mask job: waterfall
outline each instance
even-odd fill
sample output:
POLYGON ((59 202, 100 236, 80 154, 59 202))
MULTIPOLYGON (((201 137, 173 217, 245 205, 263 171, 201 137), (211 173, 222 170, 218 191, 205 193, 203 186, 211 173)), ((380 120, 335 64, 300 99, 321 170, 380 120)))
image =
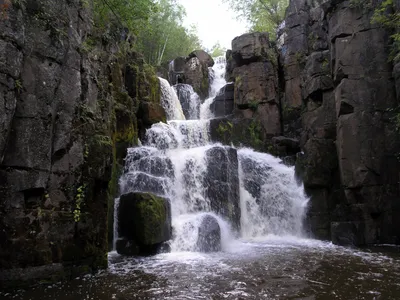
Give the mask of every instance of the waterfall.
POLYGON ((210 97, 201 105, 200 112, 195 110, 199 103, 198 97, 193 90, 184 86, 172 88, 166 80, 160 79, 162 94, 162 104, 167 114, 168 123, 157 123, 147 130, 143 146, 129 149, 126 157, 124 173, 120 180, 120 189, 122 194, 130 192, 149 192, 169 199, 171 204, 173 239, 170 243, 171 251, 196 251, 200 224, 205 216, 211 216, 216 219, 221 230, 222 250, 227 250, 232 239, 240 237, 245 239, 260 238, 269 235, 302 235, 302 222, 305 212, 307 200, 302 186, 297 184, 294 175, 294 168, 287 167, 279 159, 264 153, 259 153, 249 149, 237 149, 219 144, 210 144, 209 127, 209 120, 212 116, 209 107, 217 93, 226 83, 224 78, 225 70, 225 58, 217 58, 212 71, 212 83, 210 89, 210 97), (190 94, 184 96, 192 102, 187 106, 194 108, 187 119, 196 116, 196 120, 186 120, 183 114, 181 105, 176 94, 180 90, 190 94))
POLYGON ((242 215, 241 221, 242 235, 245 238, 253 238, 262 237, 268 235, 276 235, 281 236, 290 235, 301 236, 303 233, 302 223, 308 200, 304 193, 304 188, 296 183, 294 171, 294 167, 288 167, 283 164, 281 160, 268 154, 256 152, 245 148, 238 151, 239 167, 241 211, 242 215))
POLYGON ((181 84, 181 83, 173 86, 174 89, 177 94, 179 99, 185 116, 187 120, 198 120, 200 116, 200 106, 201 102, 200 98, 196 92, 194 92, 193 88, 191 85, 185 84, 181 84))
POLYGON ((162 78, 159 78, 161 93, 162 106, 164 107, 166 113, 167 119, 172 120, 185 120, 185 117, 183 113, 182 108, 177 95, 175 91, 170 85, 168 81, 162 78))
POLYGON ((223 56, 215 58, 215 63, 213 67, 209 68, 211 76, 211 84, 209 94, 209 98, 207 98, 201 106, 200 111, 200 119, 210 119, 214 117, 210 109, 210 107, 218 93, 226 84, 225 76, 226 70, 226 60, 223 56))

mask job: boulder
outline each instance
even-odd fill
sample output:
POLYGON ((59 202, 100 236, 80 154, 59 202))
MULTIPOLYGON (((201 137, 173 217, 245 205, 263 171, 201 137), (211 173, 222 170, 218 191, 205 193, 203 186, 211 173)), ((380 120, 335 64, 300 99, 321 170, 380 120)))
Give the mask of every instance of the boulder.
POLYGON ((168 157, 162 156, 146 156, 148 157, 144 157, 138 161, 135 165, 136 170, 142 172, 143 172, 156 177, 166 177, 170 178, 174 176, 174 169, 171 161, 168 157))
POLYGON ((139 191, 145 193, 153 193, 159 195, 164 195, 168 194, 168 179, 160 177, 150 175, 150 174, 143 173, 139 171, 133 171, 135 172, 130 172, 124 175, 121 179, 121 193, 127 193, 135 191, 139 191))
POLYGON ((264 60, 268 55, 270 50, 269 35, 265 32, 263 33, 257 32, 242 35, 233 39, 232 44, 232 56, 235 60, 238 66, 239 66, 253 62, 260 61, 264 60))
POLYGON ((211 67, 214 65, 214 61, 212 57, 206 52, 203 50, 195 50, 188 55, 188 59, 190 59, 194 57, 197 57, 201 63, 205 64, 207 67, 211 67))
POLYGON ((233 114, 234 106, 234 85, 233 83, 229 83, 223 87, 218 93, 214 100, 210 106, 210 109, 214 116, 215 117, 222 117, 233 114))
POLYGON ((176 85, 174 84, 185 82, 184 72, 185 72, 186 57, 178 57, 176 58, 170 62, 169 67, 169 71, 168 75, 169 77, 169 81, 171 85, 176 85))
POLYGON ((203 100, 207 98, 209 93, 209 71, 208 67, 205 63, 200 61, 198 57, 192 57, 187 60, 184 71, 184 76, 185 80, 180 83, 187 83, 192 86, 194 90, 200 97, 203 100))
POLYGON ((196 244, 198 251, 207 253, 210 252, 216 252, 221 250, 221 231, 220 227, 216 218, 210 215, 205 215, 201 222, 201 223, 198 229, 198 239, 196 244))
POLYGON ((169 200, 154 195, 149 193, 130 193, 121 196, 118 208, 118 233, 120 240, 117 244, 117 252, 121 254, 151 254, 157 251, 163 242, 165 242, 171 238, 171 210, 169 200))
POLYGON ((153 124, 160 122, 166 122, 166 116, 164 108, 158 103, 145 102, 141 102, 139 108, 138 113, 142 118, 143 123, 146 127, 150 127, 153 124))
POLYGON ((238 164, 237 151, 235 148, 223 146, 217 146, 208 150, 206 154, 207 166, 207 174, 205 177, 206 194, 211 204, 212 211, 224 217, 228 221, 230 221, 234 229, 239 230, 240 226, 240 202, 239 187, 238 164))

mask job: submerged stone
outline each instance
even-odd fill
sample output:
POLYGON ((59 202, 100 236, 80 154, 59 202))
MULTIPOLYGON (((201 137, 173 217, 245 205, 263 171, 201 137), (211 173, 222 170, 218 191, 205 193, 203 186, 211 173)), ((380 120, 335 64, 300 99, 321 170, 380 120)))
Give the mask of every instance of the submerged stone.
POLYGON ((207 165, 207 175, 205 179, 206 195, 210 200, 212 211, 222 216, 231 222, 235 230, 239 230, 240 224, 240 206, 239 183, 237 149, 225 146, 217 146, 208 150, 206 154, 208 164, 207 165))
POLYGON ((200 252, 216 252, 221 250, 221 231, 220 227, 216 218, 210 215, 206 215, 203 219, 200 226, 199 225, 198 234, 197 247, 200 252))

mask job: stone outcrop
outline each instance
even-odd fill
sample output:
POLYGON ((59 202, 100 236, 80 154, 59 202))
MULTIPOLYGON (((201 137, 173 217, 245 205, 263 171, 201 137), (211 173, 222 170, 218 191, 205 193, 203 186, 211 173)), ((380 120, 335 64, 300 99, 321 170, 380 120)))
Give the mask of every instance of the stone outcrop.
POLYGON ((198 237, 196 246, 197 246, 198 251, 207 253, 212 252, 216 252, 221 250, 221 231, 220 227, 216 218, 210 215, 205 215, 202 220, 198 230, 198 237))
POLYGON ((212 103, 211 102, 210 109, 215 118, 228 116, 233 114, 234 108, 234 84, 232 83, 228 83, 220 90, 212 103))
POLYGON ((222 216, 227 220, 230 220, 235 230, 240 230, 240 206, 239 183, 237 149, 225 146, 217 146, 210 149, 206 152, 207 170, 205 178, 205 185, 207 198, 210 199, 211 207, 212 211, 222 216))
POLYGON ((271 137, 281 135, 280 109, 278 79, 278 63, 276 50, 270 43, 269 38, 267 33, 250 33, 235 38, 232 42, 232 51, 227 51, 227 80, 234 80, 234 106, 235 118, 245 120, 250 120, 253 124, 255 135, 260 136, 263 145, 257 145, 249 144, 261 150, 266 150, 271 137))
POLYGON ((165 114, 159 106, 159 87, 157 77, 137 53, 122 53, 117 44, 130 42, 121 39, 121 28, 110 23, 110 38, 108 45, 91 31, 90 10, 80 1, 27 1, 13 1, 0 22, 0 237, 1 241, 0 260, 0 285, 12 284, 16 279, 19 284, 35 279, 58 278, 107 267, 108 238, 112 241, 112 219, 107 220, 108 216, 112 216, 113 200, 117 192, 117 178, 128 146, 136 145, 137 138, 151 123, 165 118, 165 114), (139 107, 145 117, 136 116, 139 107), (21 277, 21 273, 30 275, 21 277))
POLYGON ((280 49, 280 58, 284 75, 284 94, 281 99, 283 132, 285 136, 299 139, 303 154, 298 154, 297 171, 303 180, 307 192, 311 197, 308 220, 309 227, 314 236, 332 240, 336 243, 359 245, 379 243, 400 243, 399 217, 399 163, 395 156, 400 148, 399 135, 395 130, 393 110, 399 105, 399 95, 395 90, 396 69, 388 60, 388 32, 371 22, 374 7, 358 6, 346 1, 291 1, 287 12, 284 43, 280 49))
POLYGON ((214 63, 212 58, 209 54, 202 50, 197 50, 190 53, 188 57, 179 57, 170 62, 168 79, 171 85, 174 85, 180 83, 188 84, 192 86, 194 90, 200 97, 203 100, 207 98, 209 94, 210 78, 209 67, 213 67, 214 63))
POLYGON ((163 243, 167 241, 171 238, 171 209, 169 200, 147 193, 131 193, 120 196, 118 209, 118 234, 119 238, 116 244, 116 249, 118 253, 128 255, 147 255, 156 253, 163 243))

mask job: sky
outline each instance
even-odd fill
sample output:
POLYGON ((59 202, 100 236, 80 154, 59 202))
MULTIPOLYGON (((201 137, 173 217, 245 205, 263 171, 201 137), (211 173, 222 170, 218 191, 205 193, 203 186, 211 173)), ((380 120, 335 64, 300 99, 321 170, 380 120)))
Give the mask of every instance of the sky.
POLYGON ((188 27, 192 24, 197 25, 198 35, 204 47, 210 49, 218 42, 220 42, 221 46, 231 50, 231 41, 236 37, 246 32, 246 23, 236 20, 235 14, 229 8, 228 4, 222 2, 222 0, 203 0, 199 1, 193 0, 177 0, 185 7, 187 15, 184 25, 188 27))

